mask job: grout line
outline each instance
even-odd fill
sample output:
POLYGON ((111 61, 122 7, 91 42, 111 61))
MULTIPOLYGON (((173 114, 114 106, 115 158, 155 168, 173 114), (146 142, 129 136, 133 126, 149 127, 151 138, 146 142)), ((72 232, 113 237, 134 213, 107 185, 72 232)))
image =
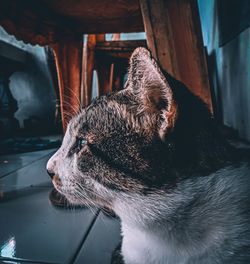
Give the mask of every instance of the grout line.
POLYGON ((13 190, 5 193, 3 197, 0 197, 0 204, 2 204, 12 200, 15 200, 29 195, 33 195, 38 193, 40 192, 44 192, 44 191, 52 189, 53 186, 44 186, 44 183, 37 185, 32 187, 28 186, 24 188, 17 190, 13 190))
POLYGON ((92 221, 91 222, 89 227, 87 231, 79 245, 77 249, 70 262, 72 264, 74 264, 76 260, 78 255, 79 255, 80 251, 84 245, 84 244, 87 239, 89 234, 92 229, 92 228, 94 225, 100 213, 100 209, 99 209, 96 214, 92 221))
POLYGON ((18 258, 12 257, 14 258, 4 257, 0 257, 0 261, 6 261, 3 263, 21 263, 19 264, 24 263, 39 264, 61 264, 57 262, 51 262, 41 261, 37 261, 25 259, 18 258))
POLYGON ((37 159, 32 161, 27 164, 12 171, 7 173, 7 174, 2 175, 1 177, 0 175, 0 179, 4 178, 9 175, 28 166, 46 157, 51 155, 51 154, 55 152, 53 151, 51 151, 51 152, 37 159))

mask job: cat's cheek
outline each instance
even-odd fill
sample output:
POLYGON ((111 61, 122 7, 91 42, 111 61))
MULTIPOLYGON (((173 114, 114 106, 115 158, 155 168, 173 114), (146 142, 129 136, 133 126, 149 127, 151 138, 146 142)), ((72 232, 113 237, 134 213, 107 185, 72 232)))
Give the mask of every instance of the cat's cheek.
POLYGON ((89 149, 88 145, 86 145, 80 150, 79 155, 79 156, 86 155, 91 155, 90 149, 89 149))
POLYGON ((95 164, 94 158, 90 151, 86 148, 87 149, 83 150, 78 154, 77 159, 77 168, 80 174, 81 173, 86 173, 90 172, 93 168, 95 164))

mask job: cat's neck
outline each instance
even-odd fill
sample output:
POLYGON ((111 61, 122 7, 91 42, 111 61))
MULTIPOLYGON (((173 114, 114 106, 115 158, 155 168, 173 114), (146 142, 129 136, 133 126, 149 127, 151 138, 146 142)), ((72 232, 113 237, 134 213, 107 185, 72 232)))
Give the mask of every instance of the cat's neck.
MULTIPOLYGON (((139 251, 145 252, 159 249, 161 252, 161 247, 165 247, 162 253, 169 251, 172 253, 167 255, 176 258, 181 254, 184 260, 186 254, 195 255, 204 251, 213 249, 222 245, 226 239, 231 239, 231 228, 238 225, 239 208, 234 205, 233 197, 236 191, 239 196, 241 191, 245 193, 239 183, 248 169, 244 164, 239 168, 229 167, 210 175, 206 177, 199 177, 186 180, 176 186, 175 190, 170 190, 169 193, 158 192, 147 195, 142 198, 139 194, 119 194, 119 198, 114 203, 114 210, 121 219, 124 241, 130 241, 131 244, 140 245, 139 251), (232 219, 230 230, 227 230, 228 219, 232 219), (232 186, 230 191, 227 187, 232 186), (223 200, 220 199, 223 193, 223 200)), ((126 247, 130 247, 128 242, 126 247)))

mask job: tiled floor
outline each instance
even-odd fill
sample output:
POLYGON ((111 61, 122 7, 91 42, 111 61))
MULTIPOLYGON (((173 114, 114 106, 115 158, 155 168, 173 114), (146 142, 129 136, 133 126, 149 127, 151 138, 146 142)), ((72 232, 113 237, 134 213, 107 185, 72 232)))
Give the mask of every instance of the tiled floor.
POLYGON ((42 151, 16 155, 0 156, 0 263, 48 263, 69 264, 73 263, 82 264, 108 264, 113 250, 120 240, 120 226, 118 220, 108 217, 98 210, 80 209, 64 209, 53 206, 50 202, 48 197, 52 187, 49 178, 46 173, 45 166, 47 161, 55 150, 42 151))

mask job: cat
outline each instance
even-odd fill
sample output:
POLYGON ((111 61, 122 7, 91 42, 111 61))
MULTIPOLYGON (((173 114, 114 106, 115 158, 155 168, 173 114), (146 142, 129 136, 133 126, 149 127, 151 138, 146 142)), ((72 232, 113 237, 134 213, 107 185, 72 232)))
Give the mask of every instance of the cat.
POLYGON ((116 252, 113 263, 137 264, 226 264, 250 263, 250 163, 241 152, 231 147, 219 133, 212 115, 205 104, 181 83, 162 70, 146 48, 137 48, 131 55, 127 81, 123 90, 97 98, 70 121, 61 147, 48 162, 47 169, 52 178, 55 188, 66 197, 71 204, 82 204, 108 207, 118 215, 121 221, 122 244, 120 253, 116 252))

